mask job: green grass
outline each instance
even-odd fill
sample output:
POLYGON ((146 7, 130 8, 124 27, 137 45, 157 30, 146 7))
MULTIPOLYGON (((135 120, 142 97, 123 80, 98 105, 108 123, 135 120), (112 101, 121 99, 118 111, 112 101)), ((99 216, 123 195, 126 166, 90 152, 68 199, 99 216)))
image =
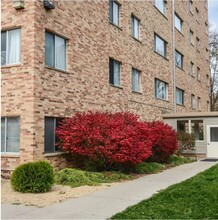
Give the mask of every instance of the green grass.
POLYGON ((124 211, 113 216, 112 219, 218 219, 218 165, 216 165, 211 168, 199 174, 194 177, 183 182, 179 184, 174 185, 164 190, 147 200, 143 201, 136 205, 128 208, 124 211))
POLYGON ((118 182, 126 180, 129 180, 133 178, 131 175, 129 175, 117 172, 93 172, 80 170, 78 169, 66 168, 62 170, 55 173, 55 180, 57 184, 67 185, 72 187, 76 187, 86 185, 91 185, 89 186, 95 185, 99 185, 102 183, 107 183, 118 182))

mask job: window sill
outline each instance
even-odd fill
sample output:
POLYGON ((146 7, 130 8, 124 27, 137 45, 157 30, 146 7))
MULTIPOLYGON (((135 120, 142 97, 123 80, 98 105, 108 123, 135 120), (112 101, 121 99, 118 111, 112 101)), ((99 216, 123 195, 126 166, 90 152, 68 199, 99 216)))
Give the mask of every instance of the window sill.
POLYGON ((177 68, 183 71, 184 71, 184 69, 176 65, 177 68))
POLYGON ((109 23, 113 26, 117 28, 122 31, 122 28, 119 26, 115 24, 111 21, 109 19, 109 23))
POLYGON ((194 45, 191 41, 190 43, 192 47, 193 46, 194 48, 194 45))
POLYGON ((168 19, 164 13, 162 13, 154 4, 154 6, 163 17, 168 20, 168 19))
POLYGON ((143 93, 139 91, 132 91, 133 94, 137 94, 142 95, 143 93))
POLYGON ((169 61, 169 59, 165 57, 161 54, 154 50, 154 52, 166 60, 169 61))
POLYGON ((134 40, 142 44, 142 41, 141 41, 133 36, 131 35, 134 40))
POLYGON ((123 87, 118 85, 110 84, 109 83, 110 86, 115 88, 122 89, 123 89, 123 87))
POLYGON ((4 157, 8 157, 19 158, 20 157, 20 153, 14 153, 10 152, 12 153, 8 152, 1 152, 1 156, 4 157))
POLYGON ((2 69, 6 68, 17 67, 21 66, 21 63, 16 63, 18 64, 10 64, 2 65, 1 67, 2 69))
POLYGON ((183 107, 185 107, 185 105, 183 104, 176 103, 176 105, 183 107))
POLYGON ((50 69, 56 71, 68 74, 71 74, 65 70, 60 69, 48 66, 45 66, 46 69, 50 69))
POLYGON ((175 28, 177 31, 178 32, 184 37, 184 34, 179 30, 175 27, 175 28))
POLYGON ((193 12, 189 10, 189 15, 190 13, 193 17, 194 16, 193 12))
POLYGON ((169 100, 168 99, 164 99, 156 97, 154 98, 157 100, 159 100, 164 101, 169 103, 169 100))
POLYGON ((55 152, 51 153, 46 153, 42 154, 46 157, 49 157, 61 155, 66 154, 66 152, 55 152))

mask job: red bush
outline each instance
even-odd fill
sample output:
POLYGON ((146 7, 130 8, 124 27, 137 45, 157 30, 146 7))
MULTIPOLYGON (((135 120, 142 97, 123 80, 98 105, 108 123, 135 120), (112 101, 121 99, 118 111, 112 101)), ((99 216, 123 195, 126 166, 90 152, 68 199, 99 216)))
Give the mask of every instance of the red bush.
POLYGON ((152 151, 152 155, 148 160, 148 161, 161 162, 168 162, 170 155, 174 154, 178 148, 177 134, 175 130, 170 126, 160 121, 154 121, 156 122, 148 123, 148 124, 152 130, 152 135, 151 135, 153 143, 152 151))
POLYGON ((145 123, 139 121, 136 115, 129 113, 111 113, 89 112, 87 113, 76 113, 73 118, 65 119, 57 129, 56 133, 60 140, 60 146, 63 150, 68 152, 75 158, 79 158, 84 164, 88 163, 97 170, 106 170, 113 169, 117 166, 130 167, 139 163, 151 156, 152 140, 150 137, 151 128, 145 123))

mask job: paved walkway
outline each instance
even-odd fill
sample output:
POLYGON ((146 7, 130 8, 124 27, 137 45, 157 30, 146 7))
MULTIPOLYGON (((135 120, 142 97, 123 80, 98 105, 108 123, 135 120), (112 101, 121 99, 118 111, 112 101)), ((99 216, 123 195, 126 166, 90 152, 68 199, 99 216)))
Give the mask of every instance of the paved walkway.
POLYGON ((107 189, 100 191, 78 198, 72 199, 43 208, 39 208, 19 205, 14 205, 2 204, 2 219, 106 219, 119 212, 127 208, 128 206, 136 204, 142 200, 149 198, 155 193, 162 189, 164 189, 173 184, 178 183, 191 177, 202 171, 203 171, 218 163, 218 162, 210 162, 198 161, 198 162, 187 164, 167 170, 158 174, 149 175, 111 187, 107 189))

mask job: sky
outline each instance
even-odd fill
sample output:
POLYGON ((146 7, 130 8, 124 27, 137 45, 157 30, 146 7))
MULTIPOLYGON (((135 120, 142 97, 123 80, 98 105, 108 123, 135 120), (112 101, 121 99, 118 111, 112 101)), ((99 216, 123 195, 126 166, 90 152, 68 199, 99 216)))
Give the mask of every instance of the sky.
POLYGON ((210 24, 212 29, 215 30, 217 30, 218 32, 218 0, 208 0, 209 16, 209 24, 210 24))

